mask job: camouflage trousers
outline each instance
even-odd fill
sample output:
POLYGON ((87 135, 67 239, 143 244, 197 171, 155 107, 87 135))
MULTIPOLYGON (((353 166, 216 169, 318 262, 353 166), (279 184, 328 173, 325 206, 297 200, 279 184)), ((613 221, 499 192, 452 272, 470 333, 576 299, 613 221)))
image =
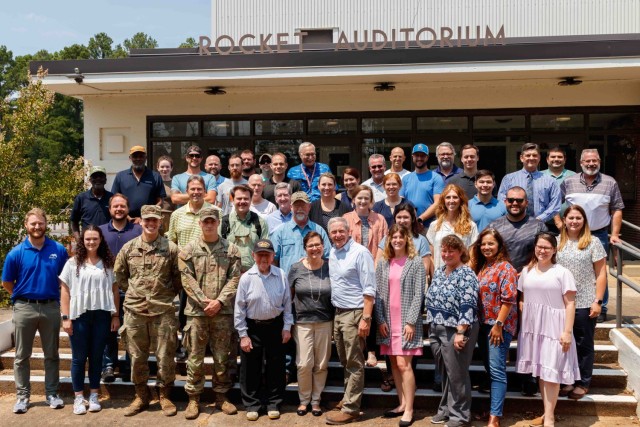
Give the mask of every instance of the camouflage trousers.
POLYGON ((170 311, 156 316, 145 316, 126 311, 124 318, 124 324, 120 329, 121 339, 125 340, 125 344, 131 359, 131 381, 136 385, 146 384, 149 377, 149 369, 148 360, 150 351, 154 351, 157 361, 157 385, 161 387, 170 385, 174 382, 176 368, 175 355, 177 347, 177 340, 178 322, 174 312, 170 311))
POLYGON ((233 385, 229 370, 230 364, 237 361, 231 357, 236 353, 231 349, 235 342, 232 338, 235 333, 232 314, 219 314, 213 317, 203 316, 188 316, 184 334, 183 345, 188 350, 187 371, 187 379, 184 390, 190 395, 199 395, 204 391, 205 379, 204 357, 207 345, 211 348, 213 359, 213 373, 212 377, 213 391, 219 393, 226 393, 233 385))

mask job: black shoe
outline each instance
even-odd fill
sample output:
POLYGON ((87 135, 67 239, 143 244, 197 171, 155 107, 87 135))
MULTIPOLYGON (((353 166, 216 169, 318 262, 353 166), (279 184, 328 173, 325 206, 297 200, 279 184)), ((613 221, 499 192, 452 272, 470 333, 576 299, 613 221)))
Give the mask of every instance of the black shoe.
POLYGON ((114 382, 116 378, 115 379, 114 369, 111 367, 107 367, 102 373, 101 378, 104 383, 110 383, 114 382))
POLYGON ((311 412, 313 416, 318 417, 322 415, 323 413, 324 412, 320 409, 316 409, 318 410, 311 409, 313 410, 311 412))
POLYGON ((597 323, 602 323, 607 321, 607 314, 606 312, 602 312, 598 315, 597 319, 597 323))
POLYGON ((404 411, 398 412, 397 412, 392 409, 384 412, 383 415, 384 418, 394 418, 399 417, 403 415, 404 411))
POLYGON ((406 421, 400 420, 399 423, 399 427, 409 427, 413 424, 414 420, 412 416, 412 419, 410 421, 406 421))
POLYGON ((440 394, 443 390, 442 385, 442 383, 434 383, 432 386, 432 390, 436 392, 440 392, 440 394))

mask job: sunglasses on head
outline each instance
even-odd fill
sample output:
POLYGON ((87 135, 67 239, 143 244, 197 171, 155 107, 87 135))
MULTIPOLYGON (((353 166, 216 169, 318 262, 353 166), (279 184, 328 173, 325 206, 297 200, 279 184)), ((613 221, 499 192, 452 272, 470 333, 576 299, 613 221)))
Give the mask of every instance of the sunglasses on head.
POLYGON ((523 198, 506 198, 507 202, 510 203, 519 203, 519 204, 523 203, 525 199, 523 198))

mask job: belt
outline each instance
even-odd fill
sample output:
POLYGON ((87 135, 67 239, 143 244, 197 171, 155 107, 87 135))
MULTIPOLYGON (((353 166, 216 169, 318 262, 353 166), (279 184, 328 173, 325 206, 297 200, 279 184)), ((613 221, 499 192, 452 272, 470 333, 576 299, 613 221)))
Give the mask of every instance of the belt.
POLYGON ((15 300, 29 303, 40 304, 45 304, 55 302, 59 301, 56 299, 31 299, 20 297, 16 297, 15 300))
POLYGON ((349 312, 356 310, 362 310, 362 308, 340 308, 336 307, 335 309, 335 313, 337 314, 341 314, 349 312))
POLYGON ((249 322, 253 323, 257 325, 266 325, 271 324, 283 318, 282 314, 274 318, 265 320, 249 319, 248 317, 247 321, 249 324, 249 322))

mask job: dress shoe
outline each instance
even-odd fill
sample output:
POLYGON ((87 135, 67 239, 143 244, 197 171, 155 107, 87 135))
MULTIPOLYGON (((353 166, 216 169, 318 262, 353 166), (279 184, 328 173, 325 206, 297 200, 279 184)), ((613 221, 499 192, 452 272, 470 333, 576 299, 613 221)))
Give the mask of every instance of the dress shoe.
POLYGON ((328 413, 326 417, 326 424, 331 425, 342 425, 350 423, 358 419, 360 414, 356 415, 350 414, 340 411, 333 411, 328 413))
POLYGON ((384 412, 383 415, 384 418, 393 418, 400 417, 403 415, 404 411, 397 412, 392 409, 384 412))
POLYGON ((414 420, 413 416, 410 421, 399 420, 399 427, 408 427, 412 425, 414 421, 414 420))

